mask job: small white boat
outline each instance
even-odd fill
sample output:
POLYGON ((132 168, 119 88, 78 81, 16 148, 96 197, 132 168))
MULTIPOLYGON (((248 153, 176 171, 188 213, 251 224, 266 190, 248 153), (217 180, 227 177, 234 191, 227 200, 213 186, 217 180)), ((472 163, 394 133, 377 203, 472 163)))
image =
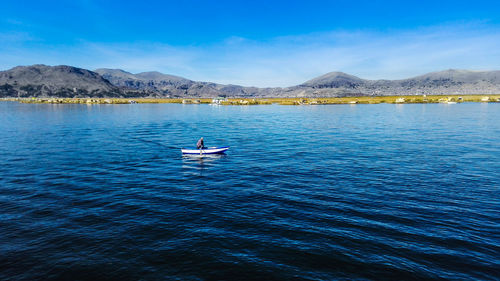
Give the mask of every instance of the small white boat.
POLYGON ((200 155, 209 154, 221 154, 228 150, 229 148, 229 146, 225 146, 223 147, 209 147, 201 149, 191 148, 192 149, 181 148, 182 153, 185 154, 196 154, 200 155))

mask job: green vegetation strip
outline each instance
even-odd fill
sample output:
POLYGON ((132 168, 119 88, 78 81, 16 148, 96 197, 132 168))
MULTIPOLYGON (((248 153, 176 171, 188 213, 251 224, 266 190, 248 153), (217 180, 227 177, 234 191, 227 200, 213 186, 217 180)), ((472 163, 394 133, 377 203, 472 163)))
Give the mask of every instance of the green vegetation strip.
MULTIPOLYGON (((454 95, 450 96, 438 95, 415 95, 411 96, 377 96, 355 97, 327 98, 257 98, 253 99, 243 98, 232 98, 219 101, 220 105, 264 105, 269 104, 292 105, 312 105, 335 104, 378 104, 382 103, 399 104, 422 103, 450 103, 473 102, 500 102, 500 95, 454 95)), ((171 103, 194 104, 209 104, 214 102, 211 98, 198 99, 142 98, 133 99, 119 98, 8 98, 1 100, 14 101, 18 101, 24 103, 40 103, 63 104, 124 104, 147 103, 171 103)))

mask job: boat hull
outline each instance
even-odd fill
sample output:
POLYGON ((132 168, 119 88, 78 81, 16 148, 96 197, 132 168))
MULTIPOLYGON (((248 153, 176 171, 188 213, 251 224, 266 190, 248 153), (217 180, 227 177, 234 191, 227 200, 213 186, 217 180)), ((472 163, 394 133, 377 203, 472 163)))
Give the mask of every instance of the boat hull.
POLYGON ((200 155, 209 154, 222 154, 229 149, 229 146, 225 146, 227 147, 210 147, 202 149, 186 149, 182 148, 181 150, 183 154, 196 154, 200 155))

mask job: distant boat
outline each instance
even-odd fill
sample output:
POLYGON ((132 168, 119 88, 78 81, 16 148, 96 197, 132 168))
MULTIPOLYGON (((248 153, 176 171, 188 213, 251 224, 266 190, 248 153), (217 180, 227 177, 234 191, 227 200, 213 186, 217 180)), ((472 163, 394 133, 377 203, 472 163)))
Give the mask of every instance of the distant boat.
POLYGON ((192 149, 181 148, 182 153, 185 154, 196 154, 200 155, 209 154, 222 154, 229 149, 229 146, 225 146, 223 147, 209 147, 201 149, 190 148, 192 149))

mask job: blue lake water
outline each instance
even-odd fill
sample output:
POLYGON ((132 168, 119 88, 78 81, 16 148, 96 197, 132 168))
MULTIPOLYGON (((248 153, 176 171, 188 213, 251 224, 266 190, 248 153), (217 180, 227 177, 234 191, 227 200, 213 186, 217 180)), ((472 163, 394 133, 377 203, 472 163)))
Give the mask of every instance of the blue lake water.
POLYGON ((0 280, 290 280, 373 279, 381 280, 462 279, 500 280, 500 104, 463 103, 457 104, 286 106, 222 106, 165 104, 109 105, 55 105, 2 102, 0 108, 0 280), (231 145, 225 157, 182 157, 180 147, 193 147, 202 135, 207 146, 231 145))

